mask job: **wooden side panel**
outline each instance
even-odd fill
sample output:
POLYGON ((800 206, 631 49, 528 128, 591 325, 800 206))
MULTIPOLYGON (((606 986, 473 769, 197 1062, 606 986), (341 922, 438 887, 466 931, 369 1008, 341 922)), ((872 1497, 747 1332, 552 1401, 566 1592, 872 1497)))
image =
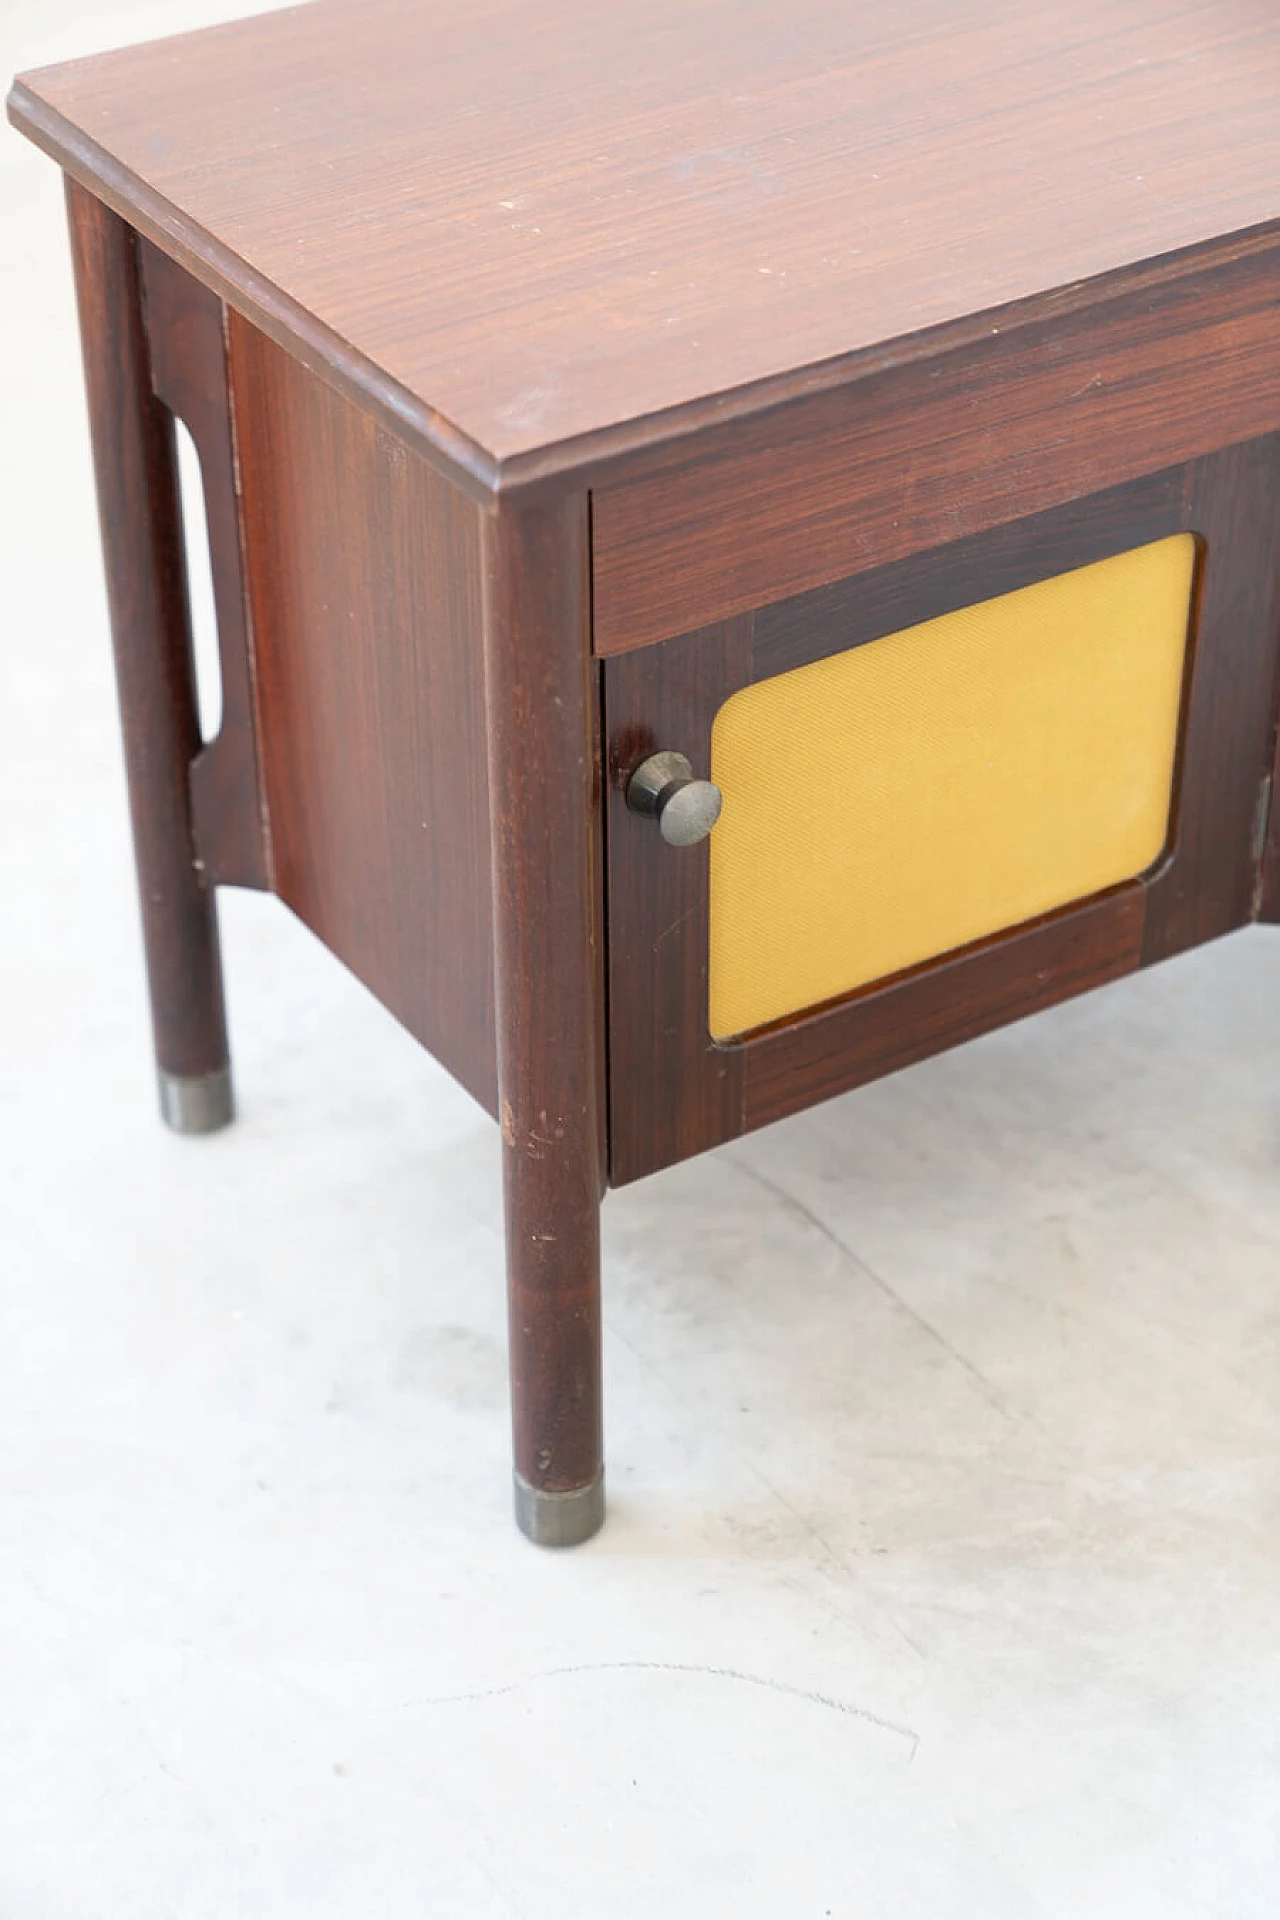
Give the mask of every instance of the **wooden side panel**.
POLYGON ((594 493, 595 648, 613 655, 1097 492, 1280 428, 1280 251, 1273 246, 1151 297, 1133 294, 1002 337, 996 328, 985 342, 796 403, 653 457, 644 476, 594 493))
POLYGON ((496 1114, 492 918, 481 608, 480 509, 401 443, 237 315, 230 315, 229 352, 261 706, 264 766, 278 894, 487 1109, 496 1114))

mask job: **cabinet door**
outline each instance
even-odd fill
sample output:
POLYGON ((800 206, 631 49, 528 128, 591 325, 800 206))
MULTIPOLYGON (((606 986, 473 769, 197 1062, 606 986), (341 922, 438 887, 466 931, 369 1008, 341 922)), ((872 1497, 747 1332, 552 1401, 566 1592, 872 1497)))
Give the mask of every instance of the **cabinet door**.
POLYGON ((1276 435, 607 661, 611 1174, 624 1181, 1238 925, 1253 916, 1275 707, 1280 441, 1276 435), (707 843, 675 848, 625 802, 628 781, 640 761, 658 750, 678 751, 723 790, 723 812, 707 843))

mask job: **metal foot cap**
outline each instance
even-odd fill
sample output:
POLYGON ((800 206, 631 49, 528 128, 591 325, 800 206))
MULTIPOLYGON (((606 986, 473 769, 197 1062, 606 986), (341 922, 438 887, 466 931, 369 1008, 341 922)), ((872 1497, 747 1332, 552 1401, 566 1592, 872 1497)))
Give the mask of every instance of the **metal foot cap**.
POLYGON ((537 1545, 551 1547, 575 1546, 591 1538, 602 1526, 605 1515, 604 1481, 603 1470, 589 1486, 567 1492, 546 1491, 535 1488, 516 1471, 513 1477, 516 1520, 522 1532, 537 1545))
POLYGON ((209 1133, 228 1125, 234 1117, 234 1103, 229 1065, 203 1076, 180 1076, 159 1070, 158 1081, 161 1114, 166 1124, 175 1132, 192 1135, 209 1133))

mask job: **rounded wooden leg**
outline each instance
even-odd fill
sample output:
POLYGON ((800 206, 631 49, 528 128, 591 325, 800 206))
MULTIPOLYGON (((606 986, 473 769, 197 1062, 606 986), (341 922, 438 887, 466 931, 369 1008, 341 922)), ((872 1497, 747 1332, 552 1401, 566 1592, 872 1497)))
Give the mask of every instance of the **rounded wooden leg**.
POLYGON ((586 502, 579 498, 486 517, 484 528, 484 624, 493 864, 498 1056, 504 1172, 517 1520, 528 1537, 543 1545, 577 1545, 597 1530, 603 1519, 599 1207, 603 1181, 602 963, 596 713, 587 621, 586 502))
POLYGON ((68 179, 67 195, 111 626, 114 647, 162 1114, 180 1132, 207 1132, 232 1118, 228 1051, 215 908, 199 865, 192 830, 188 774, 200 742, 172 417, 153 396, 135 236, 128 226, 84 189, 68 179))
POLYGON ((525 1535, 541 1546, 575 1546, 597 1532, 604 1520, 599 1234, 594 1139, 574 1138, 572 1125, 550 1120, 556 1109, 539 1107, 532 1132, 510 1105, 504 1106, 505 1182, 516 1519, 525 1535))

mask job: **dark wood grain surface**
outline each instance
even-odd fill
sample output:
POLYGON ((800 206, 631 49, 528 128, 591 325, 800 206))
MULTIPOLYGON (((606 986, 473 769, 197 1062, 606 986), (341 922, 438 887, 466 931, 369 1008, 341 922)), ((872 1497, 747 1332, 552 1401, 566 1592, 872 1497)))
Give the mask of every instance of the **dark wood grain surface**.
POLYGON ((1280 728, 1277 728, 1270 786, 1266 796, 1266 820, 1260 822, 1260 835, 1265 833, 1264 858, 1255 898, 1257 917, 1265 923, 1280 923, 1280 810, 1276 803, 1276 796, 1280 789, 1280 728))
POLYGON ((774 411, 637 460, 627 481, 599 486, 593 495, 595 646, 603 655, 618 652, 1018 519, 1280 427, 1280 245, 1247 246, 1236 260, 1158 293, 1130 292, 1083 312, 1067 314, 774 411))
POLYGON ((1280 435, 1270 435, 1192 465, 1186 479, 1185 523, 1201 537, 1203 551, 1176 797, 1176 857, 1152 877, 1148 890, 1143 942, 1144 965, 1223 934, 1254 916, 1277 702, 1277 674, 1280 669, 1280 435))
POLYGON ((881 366, 1036 318, 1052 289, 1058 312, 1094 302, 1109 277, 1151 261, 1144 283, 1231 254, 1224 237, 1280 219, 1280 15, 1268 0, 977 0, 958 9, 950 0, 664 0, 603 8, 586 0, 481 0, 462 8, 436 0, 321 0, 318 4, 25 76, 9 106, 23 130, 264 327, 413 435, 478 489, 521 484, 842 380, 862 365, 881 366))
POLYGON ((1254 912, 1261 864, 1256 825, 1273 743, 1280 554, 1277 550, 1280 438, 1269 436, 941 549, 604 662, 610 765, 609 801, 611 1180, 617 1185, 1249 921, 1254 912), (1150 875, 728 1045, 713 1043, 707 1026, 708 848, 671 849, 648 821, 627 812, 623 793, 631 770, 655 746, 685 751, 705 775, 714 714, 737 688, 953 610, 1182 530, 1201 536, 1200 591, 1194 612, 1169 852, 1150 875))
POLYGON ((712 722, 727 692, 752 679, 752 622, 743 616, 604 665, 608 767, 611 1182, 629 1180, 638 1148, 651 1167, 673 1163, 741 1131, 746 1049, 710 1047, 707 1016, 710 949, 709 842, 678 850, 664 844, 653 821, 635 816, 626 806, 626 786, 635 767, 653 752, 672 749, 690 754, 696 777, 709 778, 712 722))
POLYGON ((187 426, 198 456, 215 605, 222 704, 218 732, 197 754, 189 771, 196 847, 207 883, 271 887, 270 838, 260 776, 255 669, 242 547, 242 520, 226 353, 227 311, 219 298, 143 239, 138 244, 154 390, 173 415, 187 426))
POLYGON ((1140 964, 1144 895, 1142 883, 1134 883, 901 976, 870 994, 820 1009, 745 1047, 742 1132, 764 1125, 1135 971, 1140 964))
POLYGON ((483 527, 485 681, 488 717, 498 1032, 515 1466, 536 1490, 569 1493, 592 1485, 602 1468, 600 1240, 599 1211, 606 1171, 601 1148, 604 1112, 601 788, 598 679, 589 657, 588 502, 580 496, 532 511, 485 516, 483 527))
POLYGON ((248 575, 259 676, 265 781, 271 822, 275 886, 281 897, 493 1114, 497 1112, 480 569, 480 509, 411 451, 236 315, 232 317, 229 358, 245 516, 248 575))
POLYGON ((196 860, 187 772, 200 747, 173 420, 153 391, 135 236, 115 215, 73 182, 68 182, 68 207, 111 628, 114 649, 156 1058, 162 1073, 198 1079, 226 1068, 228 1051, 214 897, 196 860))

